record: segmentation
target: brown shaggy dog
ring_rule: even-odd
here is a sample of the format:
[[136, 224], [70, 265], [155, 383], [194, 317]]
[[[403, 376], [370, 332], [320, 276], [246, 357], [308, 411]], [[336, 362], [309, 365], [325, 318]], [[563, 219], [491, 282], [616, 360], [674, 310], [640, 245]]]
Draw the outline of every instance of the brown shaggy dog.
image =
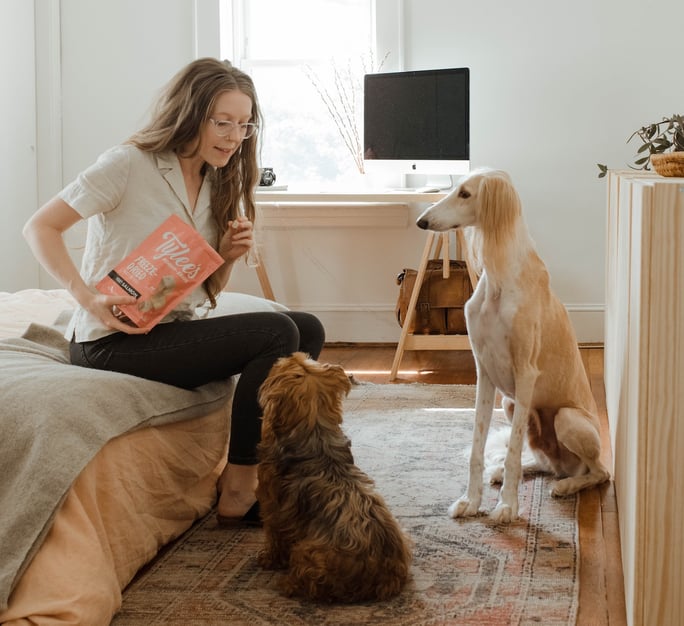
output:
[[341, 366], [317, 363], [301, 352], [278, 360], [261, 388], [259, 398], [264, 411], [260, 446], [257, 493], [267, 544], [258, 559], [265, 568], [288, 570], [280, 586], [285, 595], [332, 602], [353, 602], [387, 599], [399, 593], [407, 580], [411, 558], [410, 544], [381, 497], [373, 488], [373, 481], [354, 464], [349, 440], [342, 431], [342, 401], [351, 388], [351, 382]]

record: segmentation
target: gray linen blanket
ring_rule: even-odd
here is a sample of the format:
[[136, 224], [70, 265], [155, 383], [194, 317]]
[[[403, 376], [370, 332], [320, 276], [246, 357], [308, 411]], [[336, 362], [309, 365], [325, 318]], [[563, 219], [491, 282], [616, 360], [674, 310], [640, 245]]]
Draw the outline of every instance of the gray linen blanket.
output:
[[69, 363], [67, 342], [59, 329], [32, 324], [22, 337], [0, 341], [0, 611], [5, 609], [12, 589], [47, 534], [54, 516], [74, 480], [107, 441], [137, 428], [180, 421], [204, 415], [223, 406], [232, 397], [233, 381], [212, 383], [191, 391], [122, 374], [79, 367]]

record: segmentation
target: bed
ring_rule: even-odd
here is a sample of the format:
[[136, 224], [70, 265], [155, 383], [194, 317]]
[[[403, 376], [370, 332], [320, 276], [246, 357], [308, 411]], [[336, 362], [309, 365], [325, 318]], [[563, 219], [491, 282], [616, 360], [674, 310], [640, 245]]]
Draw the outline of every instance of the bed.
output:
[[[62, 331], [74, 304], [67, 291], [30, 289], [14, 293], [0, 292], [0, 395], [2, 399], [0, 457], [0, 615], [1, 624], [109, 624], [121, 604], [121, 592], [139, 569], [163, 547], [211, 510], [216, 498], [216, 481], [225, 463], [234, 380], [212, 383], [192, 392], [124, 375], [69, 365]], [[243, 294], [222, 294], [215, 314], [256, 310], [284, 310], [280, 304]]]

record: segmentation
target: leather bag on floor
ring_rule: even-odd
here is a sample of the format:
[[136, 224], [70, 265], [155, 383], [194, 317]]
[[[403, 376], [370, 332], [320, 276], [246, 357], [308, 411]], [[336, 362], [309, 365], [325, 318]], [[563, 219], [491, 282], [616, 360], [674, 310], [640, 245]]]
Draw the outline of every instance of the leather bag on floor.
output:
[[[416, 312], [409, 329], [410, 334], [467, 334], [464, 310], [465, 303], [472, 294], [473, 290], [465, 261], [457, 260], [450, 260], [450, 274], [448, 278], [443, 277], [443, 263], [441, 259], [434, 259], [429, 261], [416, 305]], [[400, 289], [396, 309], [397, 320], [400, 326], [404, 324], [410, 300], [417, 276], [417, 271], [413, 269], [404, 269], [396, 278]]]

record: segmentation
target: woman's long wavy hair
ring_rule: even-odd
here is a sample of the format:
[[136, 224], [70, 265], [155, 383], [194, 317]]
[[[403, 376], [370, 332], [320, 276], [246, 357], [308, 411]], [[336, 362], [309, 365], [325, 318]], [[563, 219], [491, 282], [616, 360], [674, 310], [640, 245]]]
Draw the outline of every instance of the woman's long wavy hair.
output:
[[[212, 58], [202, 58], [192, 62], [176, 74], [163, 90], [149, 124], [129, 138], [127, 142], [145, 151], [155, 153], [174, 151], [180, 156], [191, 157], [197, 152], [186, 152], [199, 137], [202, 127], [211, 115], [218, 97], [228, 91], [238, 90], [252, 99], [252, 112], [249, 122], [261, 125], [261, 117], [255, 88], [251, 78], [228, 61], [222, 61]], [[247, 218], [255, 222], [256, 212], [253, 192], [259, 178], [259, 172], [257, 156], [258, 132], [243, 141], [226, 166], [219, 168], [208, 167], [205, 173], [211, 180], [211, 210], [217, 225], [218, 235], [216, 246], [227, 229], [229, 221], [238, 218], [241, 205]], [[204, 284], [212, 306], [216, 305], [216, 298], [222, 287], [210, 276]], [[197, 151], [199, 143], [192, 150]]]

